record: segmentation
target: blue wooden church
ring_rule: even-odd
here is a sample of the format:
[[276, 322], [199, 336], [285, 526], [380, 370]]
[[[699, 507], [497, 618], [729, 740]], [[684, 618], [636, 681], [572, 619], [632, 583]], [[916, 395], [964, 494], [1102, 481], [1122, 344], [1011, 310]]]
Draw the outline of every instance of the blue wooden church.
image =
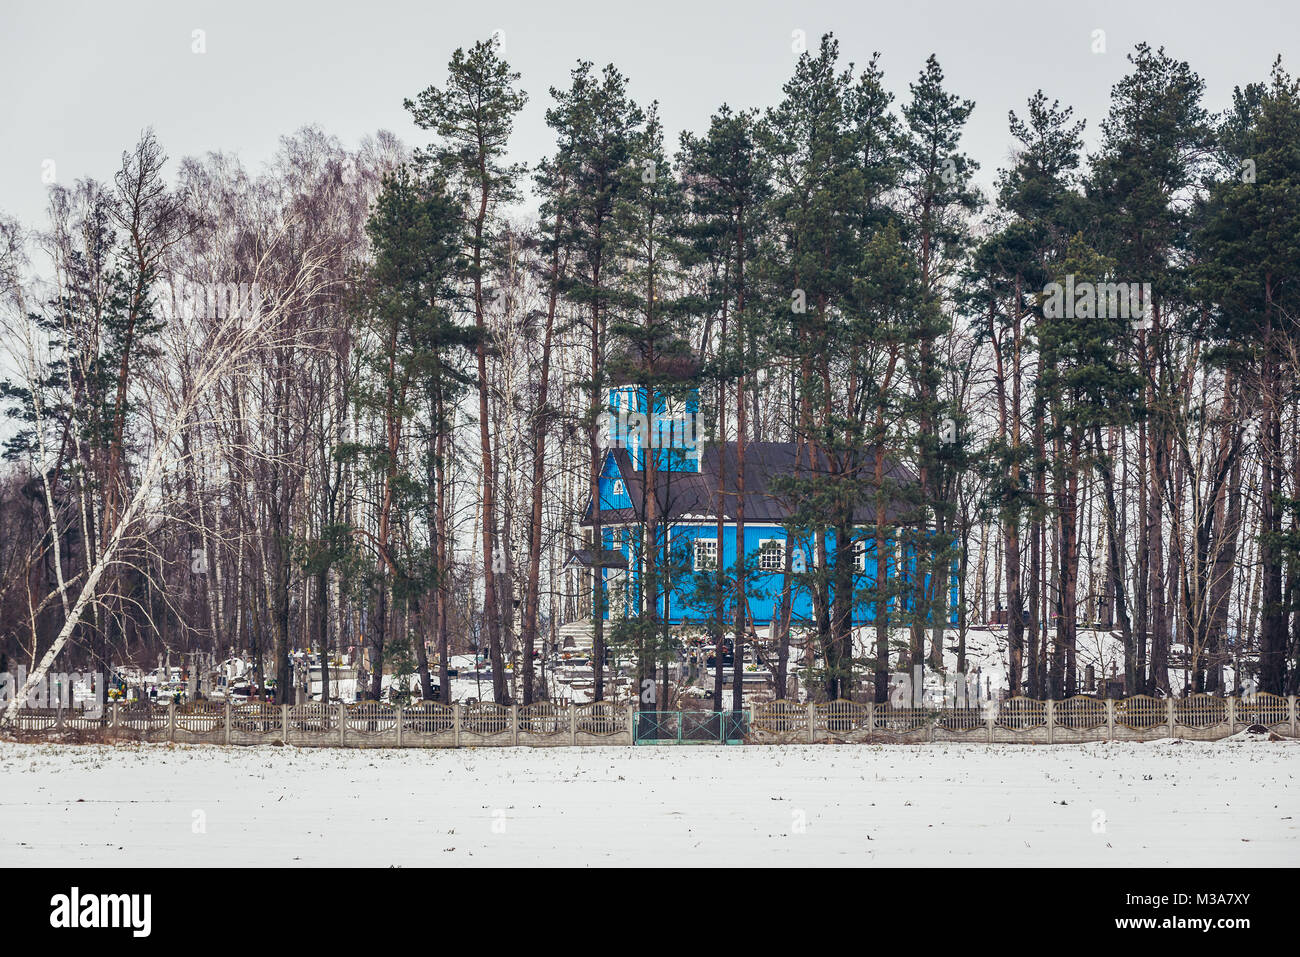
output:
[[[585, 546], [572, 554], [566, 566], [581, 574], [586, 595], [591, 595], [591, 574], [601, 575], [604, 619], [630, 617], [639, 609], [649, 506], [656, 510], [661, 539], [666, 536], [672, 572], [669, 585], [657, 604], [671, 625], [700, 625], [715, 615], [714, 599], [698, 589], [699, 572], [734, 565], [736, 546], [736, 442], [704, 442], [700, 424], [698, 392], [691, 391], [683, 403], [657, 395], [652, 409], [647, 388], [623, 384], [609, 390], [599, 503], [588, 502], [582, 523]], [[792, 572], [814, 571], [817, 561], [812, 537], [790, 539], [783, 524], [790, 518], [790, 505], [772, 486], [777, 477], [795, 472], [796, 443], [751, 441], [745, 444], [744, 499], [747, 616], [751, 628], [766, 628], [779, 616], [788, 548]], [[855, 595], [869, 596], [853, 604], [853, 626], [874, 625], [877, 613], [869, 597], [875, 579], [874, 504], [864, 504], [857, 526], [865, 531], [854, 549]], [[791, 589], [791, 626], [811, 625], [814, 617], [812, 591], [807, 585]], [[889, 574], [915, 577], [916, 557], [890, 541]], [[887, 607], [891, 625], [909, 617], [911, 588], [902, 587]], [[898, 488], [917, 482], [914, 474], [898, 462], [887, 462], [887, 487]], [[951, 625], [957, 622], [957, 582], [954, 562], [945, 615]], [[887, 521], [896, 525], [902, 506], [894, 504], [887, 512]], [[601, 551], [592, 547], [598, 506]], [[827, 531], [827, 549], [833, 560], [834, 531]], [[647, 488], [651, 470], [656, 488]], [[721, 502], [722, 534], [717, 533]]]

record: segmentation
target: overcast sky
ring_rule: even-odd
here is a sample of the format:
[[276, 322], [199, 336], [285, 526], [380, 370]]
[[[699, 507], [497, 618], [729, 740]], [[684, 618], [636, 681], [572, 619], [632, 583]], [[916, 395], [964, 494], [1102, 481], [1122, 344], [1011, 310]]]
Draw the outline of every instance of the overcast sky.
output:
[[[951, 90], [977, 102], [963, 146], [983, 166], [978, 181], [987, 187], [1008, 155], [1007, 113], [1040, 87], [1088, 120], [1091, 147], [1112, 85], [1126, 71], [1125, 55], [1143, 39], [1189, 61], [1207, 82], [1207, 107], [1221, 110], [1235, 85], [1266, 79], [1273, 56], [1282, 52], [1292, 72], [1300, 71], [1300, 3], [1294, 0], [1123, 2], [949, 2], [945, 0], [830, 0], [823, 2], [680, 0], [457, 0], [282, 3], [240, 0], [120, 3], [0, 0], [0, 209], [31, 225], [44, 224], [43, 163], [52, 159], [59, 183], [87, 176], [108, 178], [141, 129], [151, 125], [173, 159], [217, 149], [236, 152], [254, 169], [274, 154], [280, 136], [312, 122], [354, 147], [362, 136], [385, 127], [413, 145], [423, 141], [402, 107], [402, 99], [443, 80], [450, 52], [501, 29], [509, 58], [531, 99], [518, 123], [512, 151], [529, 163], [551, 151], [544, 115], [551, 86], [564, 85], [577, 58], [614, 63], [630, 78], [632, 96], [642, 103], [658, 98], [668, 130], [702, 129], [718, 104], [765, 107], [776, 102], [793, 66], [792, 32], [804, 30], [811, 49], [828, 29], [839, 37], [843, 57], [861, 63], [880, 50], [888, 86], [902, 97], [931, 51], [938, 55]], [[192, 53], [195, 30], [204, 30], [206, 53]], [[1093, 53], [1095, 30], [1105, 30], [1105, 53]]]

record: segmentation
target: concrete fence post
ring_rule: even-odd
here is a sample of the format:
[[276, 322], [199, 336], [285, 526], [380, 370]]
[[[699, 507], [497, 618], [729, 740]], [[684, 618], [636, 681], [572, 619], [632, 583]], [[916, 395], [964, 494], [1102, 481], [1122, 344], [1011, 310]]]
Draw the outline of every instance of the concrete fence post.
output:
[[577, 746], [576, 731], [576, 707], [571, 700], [568, 705], [569, 723], [569, 742], [570, 746]]
[[289, 744], [290, 718], [290, 705], [286, 704], [280, 704], [281, 715], [283, 742], [286, 746]]
[[1300, 721], [1298, 721], [1297, 708], [1297, 696], [1293, 695], [1289, 697], [1290, 729], [1291, 735], [1295, 737], [1300, 734]]
[[453, 704], [453, 735], [454, 747], [460, 748], [461, 744], [461, 723], [463, 705]]
[[396, 723], [396, 746], [401, 748], [403, 737], [403, 708], [401, 704], [395, 705]]
[[176, 706], [174, 701], [168, 701], [168, 742], [175, 742], [176, 730]]
[[816, 706], [810, 700], [806, 707], [807, 735], [807, 744], [815, 744], [816, 718]]
[[1236, 720], [1236, 699], [1232, 696], [1226, 697], [1226, 718], [1228, 726], [1228, 734], [1230, 735], [1235, 732]]
[[1047, 743], [1052, 744], [1055, 742], [1055, 700], [1049, 698], [1045, 703], [1045, 715], [1047, 735]]
[[866, 703], [866, 719], [867, 736], [869, 741], [874, 733], [874, 724], [875, 704], [873, 700]]
[[119, 702], [114, 700], [111, 705], [110, 727], [115, 733], [120, 729]]
[[635, 745], [635, 705], [629, 701], [626, 707], [626, 724], [629, 741], [629, 745]]
[[1176, 738], [1175, 725], [1175, 699], [1172, 695], [1167, 699], [1168, 738]]
[[225, 721], [224, 744], [230, 745], [232, 741], [233, 711], [233, 703], [227, 698], [225, 705]]
[[992, 744], [994, 740], [995, 716], [995, 710], [991, 707], [985, 707], [986, 736], [986, 742]]
[[518, 706], [512, 704], [509, 708], [509, 712], [511, 728], [511, 742], [512, 746], [517, 746], [519, 742]]
[[1105, 702], [1106, 706], [1107, 734], [1107, 741], [1114, 741], [1115, 731], [1114, 713], [1115, 703], [1113, 698], [1107, 698]]
[[345, 702], [340, 701], [337, 706], [338, 708], [337, 717], [339, 729], [339, 742], [340, 746], [346, 746], [347, 711]]

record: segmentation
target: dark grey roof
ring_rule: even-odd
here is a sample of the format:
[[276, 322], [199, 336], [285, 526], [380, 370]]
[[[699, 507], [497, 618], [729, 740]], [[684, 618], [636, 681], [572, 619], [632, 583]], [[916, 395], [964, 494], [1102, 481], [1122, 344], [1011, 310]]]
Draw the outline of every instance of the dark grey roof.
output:
[[[612, 550], [604, 550], [602, 554], [602, 567], [611, 568], [627, 568], [628, 564], [626, 559], [620, 551]], [[588, 549], [579, 549], [571, 552], [564, 565], [575, 564], [585, 567], [592, 567], [592, 551]]]
[[[656, 472], [658, 512], [672, 520], [698, 515], [716, 518], [719, 474], [726, 476], [721, 515], [725, 521], [734, 521], [736, 508], [736, 442], [709, 444], [701, 453], [701, 472]], [[744, 510], [746, 522], [783, 522], [789, 518], [791, 503], [774, 487], [777, 477], [795, 474], [796, 442], [747, 442], [745, 448], [745, 481]], [[610, 450], [634, 507], [601, 510], [602, 525], [641, 522], [641, 504], [645, 499], [644, 472], [634, 470], [628, 449], [617, 447]], [[915, 485], [918, 481], [910, 469], [887, 457], [884, 471], [886, 487], [898, 488]], [[869, 524], [875, 522], [875, 503], [865, 494], [853, 518], [856, 524]], [[803, 475], [828, 474], [828, 458], [822, 453], [810, 469], [806, 451], [801, 461]], [[862, 481], [868, 481], [874, 473], [874, 452], [865, 452], [857, 476]], [[895, 496], [887, 508], [886, 522], [898, 523], [907, 506]], [[582, 524], [590, 526], [590, 506]]]

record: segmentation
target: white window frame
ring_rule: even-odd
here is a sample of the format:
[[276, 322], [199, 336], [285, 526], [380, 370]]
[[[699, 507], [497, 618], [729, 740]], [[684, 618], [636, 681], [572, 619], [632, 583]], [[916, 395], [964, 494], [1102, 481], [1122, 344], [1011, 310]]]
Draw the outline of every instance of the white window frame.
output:
[[854, 541], [853, 550], [853, 567], [856, 572], [866, 572], [865, 560], [866, 556], [866, 540], [858, 539]]
[[[717, 569], [718, 550], [717, 546], [718, 538], [710, 538], [698, 537], [693, 540], [693, 571], [713, 571]], [[701, 565], [701, 545], [712, 545], [711, 551], [706, 549], [711, 564]]]
[[615, 479], [614, 481], [612, 494], [615, 496], [625, 496], [626, 492], [624, 483], [622, 479]]
[[[760, 571], [780, 571], [784, 569], [785, 549], [785, 542], [781, 539], [773, 538], [759, 540], [758, 551], [758, 567]], [[775, 564], [768, 564], [770, 556], [775, 558]]]

